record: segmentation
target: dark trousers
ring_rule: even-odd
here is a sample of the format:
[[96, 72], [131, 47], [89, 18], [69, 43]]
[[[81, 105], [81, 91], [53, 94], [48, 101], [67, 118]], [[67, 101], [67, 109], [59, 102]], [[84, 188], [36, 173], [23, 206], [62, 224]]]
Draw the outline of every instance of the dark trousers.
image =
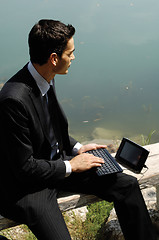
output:
[[26, 223], [39, 240], [67, 240], [71, 239], [60, 210], [57, 203], [57, 194], [59, 190], [92, 194], [98, 196], [104, 200], [114, 202], [115, 209], [124, 235], [125, 240], [155, 240], [151, 221], [136, 178], [122, 173], [116, 175], [112, 175], [100, 177], [95, 176], [93, 173], [83, 172], [85, 173], [73, 173], [67, 178], [56, 185], [56, 188], [49, 188], [26, 196], [17, 202], [16, 207], [14, 207], [15, 213], [19, 221]]

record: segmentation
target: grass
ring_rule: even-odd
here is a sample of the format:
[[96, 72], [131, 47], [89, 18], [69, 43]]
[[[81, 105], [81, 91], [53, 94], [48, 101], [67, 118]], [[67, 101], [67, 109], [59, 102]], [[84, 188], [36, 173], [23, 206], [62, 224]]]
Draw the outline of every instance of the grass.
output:
[[157, 131], [155, 130], [151, 130], [147, 137], [144, 137], [144, 135], [141, 135], [142, 145], [144, 146], [145, 145], [149, 145], [151, 141], [152, 135]]
[[104, 226], [107, 219], [109, 215], [110, 211], [113, 207], [113, 204], [105, 201], [101, 201], [90, 205], [87, 207], [88, 209], [86, 220], [83, 222], [80, 217], [75, 215], [73, 216], [73, 220], [69, 221], [68, 216], [67, 216], [65, 220], [66, 222], [71, 235], [72, 239], [76, 240], [80, 239], [81, 240], [97, 240], [104, 239]]
[[37, 239], [34, 235], [26, 225], [20, 225], [0, 231], [0, 235], [2, 235], [6, 237], [10, 240], [37, 240]]

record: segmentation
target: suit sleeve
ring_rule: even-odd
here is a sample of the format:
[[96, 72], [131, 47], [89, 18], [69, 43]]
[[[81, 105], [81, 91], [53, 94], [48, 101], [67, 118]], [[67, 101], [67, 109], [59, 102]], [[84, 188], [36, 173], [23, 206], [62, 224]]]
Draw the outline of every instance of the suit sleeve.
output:
[[73, 138], [74, 137], [69, 136], [71, 148], [73, 149], [75, 145], [76, 145], [78, 141]]
[[[1, 102], [0, 109], [0, 119], [1, 133], [2, 145], [3, 151], [5, 155], [5, 161], [7, 161], [8, 168], [15, 177], [21, 181], [26, 182], [30, 182], [35, 184], [40, 182], [45, 183], [52, 183], [57, 180], [65, 178], [66, 168], [64, 163], [62, 159], [55, 160], [55, 161], [44, 159], [40, 159], [35, 157], [33, 141], [32, 140], [32, 130], [29, 117], [30, 117], [22, 102], [12, 99], [8, 99]], [[38, 137], [36, 141], [39, 141]]]

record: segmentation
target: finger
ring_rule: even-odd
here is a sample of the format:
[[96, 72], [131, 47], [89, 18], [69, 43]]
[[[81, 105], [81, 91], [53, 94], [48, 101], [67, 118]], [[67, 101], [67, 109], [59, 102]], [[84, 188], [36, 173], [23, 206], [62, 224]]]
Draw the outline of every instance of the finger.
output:
[[97, 157], [93, 155], [92, 161], [98, 163], [104, 163], [104, 160], [101, 158]]
[[102, 145], [94, 144], [93, 146], [92, 144], [90, 150], [94, 150], [102, 148], [107, 148], [107, 145]]
[[92, 163], [91, 165], [92, 169], [94, 167], [101, 167], [103, 165], [100, 163]]
[[104, 160], [102, 159], [98, 159], [100, 160], [93, 161], [91, 164], [92, 167], [95, 167], [102, 166], [102, 165], [104, 162]]
[[98, 145], [97, 144], [96, 149], [101, 148], [107, 148], [107, 145]]
[[100, 157], [95, 156], [91, 153], [83, 153], [83, 155], [85, 155], [87, 157], [92, 161], [97, 162], [104, 163], [104, 162], [103, 158], [98, 158]]

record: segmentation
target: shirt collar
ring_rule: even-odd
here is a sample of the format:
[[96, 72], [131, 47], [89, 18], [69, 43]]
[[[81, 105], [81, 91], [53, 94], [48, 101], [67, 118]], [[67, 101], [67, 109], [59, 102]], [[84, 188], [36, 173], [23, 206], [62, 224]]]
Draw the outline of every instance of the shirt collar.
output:
[[53, 83], [51, 80], [50, 84], [46, 81], [47, 80], [43, 78], [37, 71], [34, 67], [32, 63], [30, 61], [28, 64], [28, 69], [30, 73], [35, 80], [37, 84], [37, 85], [39, 88], [42, 95], [43, 96], [46, 94], [50, 87], [50, 85], [53, 85]]

